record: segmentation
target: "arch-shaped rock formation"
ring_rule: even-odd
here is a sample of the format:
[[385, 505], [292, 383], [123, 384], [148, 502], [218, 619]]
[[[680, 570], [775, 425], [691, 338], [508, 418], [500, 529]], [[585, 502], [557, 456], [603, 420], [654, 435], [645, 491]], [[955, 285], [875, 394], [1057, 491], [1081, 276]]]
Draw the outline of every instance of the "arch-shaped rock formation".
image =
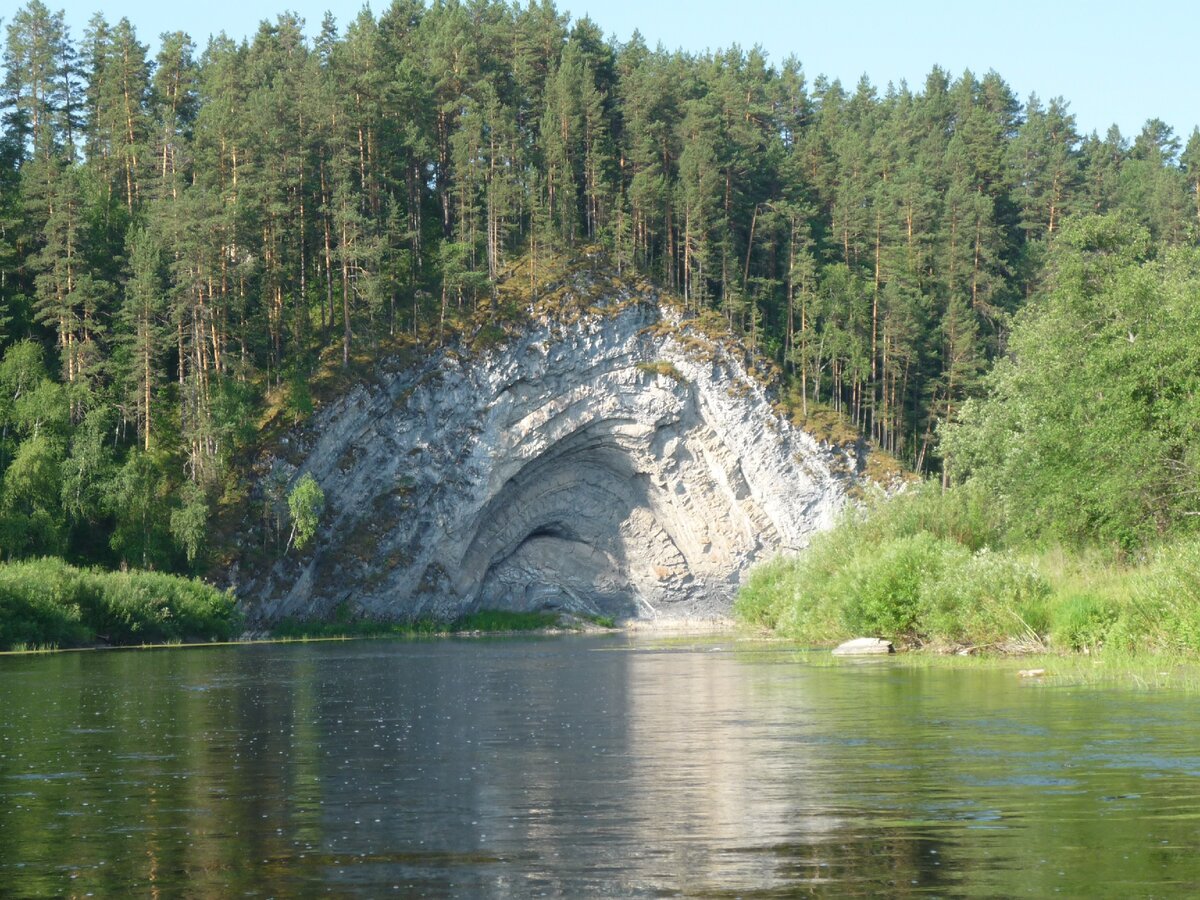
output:
[[374, 387], [361, 386], [318, 414], [305, 430], [288, 438], [292, 462], [274, 461], [291, 475], [310, 470], [325, 489], [328, 510], [315, 549], [300, 559], [285, 560], [241, 587], [258, 601], [250, 609], [252, 620], [325, 615], [343, 601], [364, 615], [393, 618], [427, 615], [448, 618], [479, 607], [524, 610], [558, 608], [624, 618], [720, 617], [750, 564], [765, 554], [802, 548], [813, 531], [828, 527], [857, 477], [855, 454], [825, 446], [780, 418], [735, 355], [712, 345], [699, 354], [676, 312], [626, 298], [567, 327], [544, 321], [507, 345], [471, 359], [445, 351], [416, 371], [382, 376]]

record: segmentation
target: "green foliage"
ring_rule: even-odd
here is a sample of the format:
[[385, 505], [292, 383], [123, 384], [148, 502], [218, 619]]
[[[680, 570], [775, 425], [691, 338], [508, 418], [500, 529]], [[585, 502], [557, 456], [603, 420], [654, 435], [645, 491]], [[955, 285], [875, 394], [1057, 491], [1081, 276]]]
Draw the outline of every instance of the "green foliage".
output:
[[64, 534], [64, 524], [60, 506], [62, 448], [60, 444], [43, 434], [36, 434], [21, 443], [0, 484], [0, 550], [9, 558], [28, 554], [61, 552]]
[[970, 554], [952, 551], [940, 574], [922, 586], [922, 596], [930, 634], [942, 642], [991, 646], [1010, 644], [1020, 645], [1024, 641], [1040, 642], [1048, 627], [1047, 600], [1051, 591], [1048, 579], [1031, 563], [1012, 553], [984, 548]]
[[288, 510], [292, 521], [292, 530], [289, 539], [289, 547], [293, 542], [298, 549], [306, 547], [315, 536], [320, 517], [325, 507], [325, 497], [323, 491], [311, 473], [305, 473], [297, 482], [287, 497]]
[[237, 635], [240, 624], [232, 594], [221, 592], [201, 581], [152, 572], [85, 572], [80, 579], [79, 595], [85, 624], [101, 639], [109, 643], [127, 644], [181, 640], [229, 640]]
[[927, 481], [906, 487], [901, 493], [888, 497], [878, 494], [869, 497], [865, 508], [847, 510], [841, 527], [849, 529], [865, 543], [875, 542], [927, 533], [941, 539], [958, 543], [973, 551], [1001, 545], [1006, 538], [1007, 524], [989, 495], [977, 484], [967, 484], [950, 491], [943, 491], [936, 483]]
[[66, 566], [53, 561], [31, 561], [0, 566], [0, 649], [6, 650], [20, 644], [65, 647], [82, 645], [91, 641], [95, 634], [82, 622], [83, 612], [77, 596], [77, 580]]
[[51, 380], [45, 365], [43, 348], [31, 340], [20, 340], [6, 349], [0, 367], [0, 421], [4, 438], [33, 436], [43, 431], [60, 434], [66, 425], [67, 415], [62, 388]]
[[[945, 466], [955, 479], [974, 477], [999, 511], [946, 510], [958, 525], [928, 525], [930, 533], [978, 550], [997, 515], [1031, 523], [1027, 537], [1115, 543], [1132, 550], [1178, 530], [1193, 510], [1198, 466], [1196, 254], [1184, 248], [1196, 234], [1200, 136], [1183, 146], [1166, 124], [1152, 119], [1131, 143], [1118, 132], [1082, 138], [1064, 100], [1020, 102], [1000, 76], [931, 72], [919, 90], [806, 79], [794, 59], [773, 67], [757, 48], [687, 53], [605, 41], [591, 24], [536, 5], [397, 4], [377, 16], [366, 8], [340, 33], [331, 17], [311, 40], [296, 15], [283, 13], [243, 44], [220, 36], [199, 56], [186, 34], [166, 34], [153, 64], [131, 23], [94, 19], [82, 45], [72, 41], [62, 15], [32, 1], [6, 17], [0, 187], [0, 550], [7, 559], [58, 551], [72, 559], [186, 570], [205, 558], [205, 531], [228, 536], [249, 519], [281, 545], [287, 497], [271, 496], [261, 518], [246, 515], [244, 475], [263, 421], [296, 426], [312, 414], [313, 371], [341, 390], [394, 350], [412, 359], [471, 334], [476, 348], [496, 347], [529, 314], [573, 324], [570, 307], [538, 302], [565, 292], [560, 265], [611, 249], [618, 295], [680, 294], [689, 309], [688, 330], [734, 332], [784, 370], [806, 423], [839, 439], [860, 433], [922, 474]], [[316, 533], [311, 494], [292, 520], [299, 546]], [[890, 480], [896, 471], [872, 454], [870, 471]]]
[[836, 602], [840, 608], [842, 623], [848, 633], [915, 638], [930, 636], [927, 621], [930, 608], [926, 594], [928, 586], [941, 580], [947, 568], [959, 565], [967, 552], [957, 545], [925, 533], [884, 541], [873, 553], [856, 555], [849, 565], [839, 568], [825, 589], [829, 602]]
[[1037, 638], [1045, 623], [1044, 603], [1049, 590], [1046, 580], [1030, 565], [1008, 551], [997, 548], [1004, 534], [988, 513], [988, 507], [971, 487], [943, 493], [933, 484], [924, 484], [886, 500], [877, 500], [867, 511], [848, 511], [834, 530], [816, 537], [810, 547], [796, 558], [778, 559], [756, 568], [735, 601], [734, 614], [746, 624], [769, 628], [803, 641], [824, 642], [860, 635], [879, 635], [914, 643], [967, 644], [1002, 644]]
[[[800, 558], [778, 556], [761, 563], [752, 570], [746, 583], [742, 585], [736, 597], [733, 610], [739, 621], [751, 627], [769, 630], [781, 630], [781, 619], [800, 603], [798, 584], [809, 579], [808, 572], [813, 568], [812, 553], [814, 547], [805, 552], [802, 563]], [[816, 634], [825, 634], [824, 622], [813, 628]], [[809, 617], [816, 615], [811, 602], [806, 602]]]
[[1034, 650], [1182, 653], [1200, 653], [1200, 538], [1186, 537], [1166, 543], [1145, 560], [1132, 566], [1095, 553], [1060, 549], [1035, 555], [995, 527], [977, 501], [979, 485], [969, 484], [943, 493], [929, 485], [876, 504], [867, 514], [850, 512], [832, 532], [818, 536], [801, 556], [771, 560], [756, 568], [736, 599], [734, 612], [741, 622], [808, 642], [825, 643], [860, 635], [879, 635], [918, 645]]
[[494, 632], [536, 631], [558, 626], [561, 617], [559, 613], [546, 611], [534, 612], [515, 612], [499, 610], [480, 610], [461, 617], [452, 623], [451, 630], [458, 632]]
[[986, 380], [987, 396], [966, 403], [959, 423], [946, 428], [942, 445], [956, 475], [977, 479], [983, 490], [1005, 509], [1027, 537], [1060, 539], [1082, 544], [1096, 539], [1134, 550], [1168, 531], [1189, 525], [1200, 474], [1200, 409], [1196, 400], [1200, 359], [1200, 309], [1193, 299], [1200, 290], [1200, 254], [1182, 250], [1148, 260], [1149, 234], [1119, 216], [1077, 220], [1065, 226], [1050, 255], [1051, 285], [1046, 294], [1019, 316], [1010, 339], [1010, 357], [998, 363]]
[[[822, 642], [860, 635], [877, 635], [918, 643], [939, 640], [955, 641], [969, 632], [962, 616], [985, 617], [993, 605], [1013, 599], [1007, 591], [1015, 580], [1004, 566], [989, 566], [985, 560], [978, 560], [963, 546], [925, 532], [878, 541], [863, 541], [864, 536], [839, 529], [821, 537], [797, 560], [777, 560], [755, 570], [735, 602], [735, 616], [748, 624], [771, 628], [801, 641]], [[956, 591], [961, 584], [971, 584], [971, 591], [962, 595]], [[975, 605], [976, 600], [985, 600], [990, 606]]]
[[[231, 455], [252, 445], [258, 435], [257, 417], [261, 399], [259, 389], [253, 384], [241, 379], [226, 377], [218, 381], [213, 399], [212, 415], [215, 428], [223, 439], [222, 444], [227, 448], [226, 452]], [[306, 415], [312, 410], [299, 409]], [[311, 404], [311, 393], [308, 399]]]
[[1132, 565], [1108, 562], [1093, 554], [1045, 556], [1036, 561], [1052, 583], [1045, 629], [1051, 647], [1064, 650], [1102, 651], [1112, 653], [1157, 653], [1195, 655], [1200, 649], [1200, 540], [1189, 536], [1165, 543], [1141, 562]]
[[189, 563], [194, 563], [203, 548], [206, 534], [209, 511], [207, 500], [202, 491], [193, 485], [189, 485], [182, 490], [183, 505], [171, 512], [170, 519], [170, 531], [177, 543], [184, 548]]
[[20, 644], [65, 647], [96, 643], [133, 644], [170, 641], [225, 640], [235, 637], [242, 626], [233, 595], [199, 581], [151, 572], [106, 572], [72, 567], [59, 560], [47, 558], [0, 565], [0, 650]]
[[1159, 549], [1148, 566], [1133, 578], [1128, 602], [1122, 606], [1121, 615], [1112, 635], [1125, 645], [1149, 645], [1157, 650], [1200, 653], [1200, 539], [1188, 538], [1167, 545]]
[[151, 453], [133, 451], [117, 471], [108, 486], [106, 503], [113, 520], [110, 542], [113, 549], [123, 561], [134, 566], [170, 568], [173, 561], [174, 546], [169, 529], [170, 504], [168, 498], [170, 484], [162, 470], [161, 461]]
[[78, 522], [94, 521], [104, 516], [104, 488], [112, 479], [115, 467], [114, 453], [110, 437], [115, 425], [113, 411], [106, 407], [98, 407], [89, 411], [71, 436], [69, 454], [62, 464], [62, 478], [61, 495], [63, 508], [69, 519]]
[[1108, 597], [1102, 594], [1068, 592], [1057, 598], [1049, 631], [1051, 644], [1056, 647], [1073, 650], [1089, 650], [1104, 647], [1120, 617], [1120, 607]]
[[297, 369], [290, 374], [288, 380], [287, 408], [293, 425], [304, 421], [314, 412], [313, 399], [308, 379], [302, 370]]

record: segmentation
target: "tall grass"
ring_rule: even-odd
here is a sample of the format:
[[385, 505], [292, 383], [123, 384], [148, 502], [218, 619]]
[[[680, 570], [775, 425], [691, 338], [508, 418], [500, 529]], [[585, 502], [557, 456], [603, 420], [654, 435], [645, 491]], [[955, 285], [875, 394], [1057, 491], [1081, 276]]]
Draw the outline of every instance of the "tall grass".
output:
[[991, 549], [1003, 535], [1003, 525], [974, 487], [944, 494], [933, 485], [921, 485], [890, 499], [878, 499], [865, 509], [848, 509], [834, 530], [816, 537], [809, 549], [797, 557], [775, 560], [755, 570], [736, 600], [734, 613], [743, 621], [810, 642], [825, 642], [857, 634], [880, 634], [916, 643], [933, 640], [1006, 639], [1025, 629], [1004, 607], [1017, 598], [1023, 607], [1033, 607], [1046, 589], [1029, 567]]
[[1200, 538], [1176, 540], [1135, 565], [1120, 563], [1099, 552], [1007, 546], [1005, 524], [976, 487], [968, 484], [944, 493], [934, 485], [923, 485], [901, 495], [846, 514], [833, 531], [816, 537], [809, 549], [797, 557], [775, 559], [756, 569], [735, 601], [735, 614], [745, 623], [811, 643], [825, 643], [860, 635], [878, 635], [913, 645], [992, 647], [997, 649], [1193, 653], [1200, 651]]
[[73, 567], [58, 559], [47, 558], [0, 565], [0, 650], [23, 645], [69, 647], [99, 643], [126, 644], [228, 639], [236, 635], [242, 625], [234, 597], [200, 581], [152, 572], [111, 572]]

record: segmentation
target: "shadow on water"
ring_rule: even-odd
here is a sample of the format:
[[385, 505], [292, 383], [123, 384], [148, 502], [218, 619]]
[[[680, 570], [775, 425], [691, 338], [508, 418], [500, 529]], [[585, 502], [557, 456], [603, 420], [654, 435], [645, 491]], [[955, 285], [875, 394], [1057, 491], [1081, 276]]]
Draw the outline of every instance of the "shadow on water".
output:
[[304, 894], [474, 896], [791, 896], [797, 893], [994, 896], [1188, 894], [1200, 889], [1200, 713], [1188, 695], [1033, 687], [1000, 672], [809, 664], [807, 657], [773, 648], [663, 647], [618, 636], [212, 648], [172, 654], [88, 654], [0, 660], [0, 894], [14, 896], [147, 894], [205, 896]]

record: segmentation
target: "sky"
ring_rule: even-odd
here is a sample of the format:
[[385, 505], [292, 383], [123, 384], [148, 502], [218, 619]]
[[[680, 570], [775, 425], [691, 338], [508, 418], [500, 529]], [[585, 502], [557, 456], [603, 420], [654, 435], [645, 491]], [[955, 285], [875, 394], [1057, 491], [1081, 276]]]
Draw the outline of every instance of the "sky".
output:
[[[609, 35], [626, 42], [636, 28], [650, 45], [696, 52], [738, 44], [747, 49], [759, 43], [775, 64], [794, 53], [810, 81], [820, 74], [839, 79], [851, 89], [865, 73], [882, 94], [888, 83], [905, 80], [916, 90], [935, 63], [956, 76], [968, 67], [979, 76], [994, 68], [1024, 101], [1033, 90], [1044, 100], [1060, 95], [1069, 102], [1080, 132], [1104, 131], [1115, 122], [1126, 136], [1137, 135], [1147, 118], [1160, 117], [1184, 140], [1200, 122], [1200, 54], [1195, 47], [1195, 31], [1200, 19], [1194, 0], [1145, 0], [1135, 3], [1106, 0], [1016, 0], [950, 3], [825, 0], [694, 0], [672, 3], [649, 0], [557, 0], [558, 8], [577, 18], [587, 15]], [[259, 22], [289, 8], [306, 19], [309, 34], [316, 32], [327, 8], [344, 25], [361, 7], [359, 0], [337, 4], [326, 0], [206, 0], [178, 5], [151, 0], [43, 0], [52, 9], [64, 9], [74, 36], [80, 37], [91, 14], [100, 9], [111, 22], [128, 16], [143, 40], [157, 47], [157, 34], [184, 29], [202, 49], [209, 35], [223, 30], [236, 39], [253, 34]], [[7, 0], [0, 17], [9, 20], [16, 0]], [[375, 0], [371, 7], [379, 13], [390, 0]]]

